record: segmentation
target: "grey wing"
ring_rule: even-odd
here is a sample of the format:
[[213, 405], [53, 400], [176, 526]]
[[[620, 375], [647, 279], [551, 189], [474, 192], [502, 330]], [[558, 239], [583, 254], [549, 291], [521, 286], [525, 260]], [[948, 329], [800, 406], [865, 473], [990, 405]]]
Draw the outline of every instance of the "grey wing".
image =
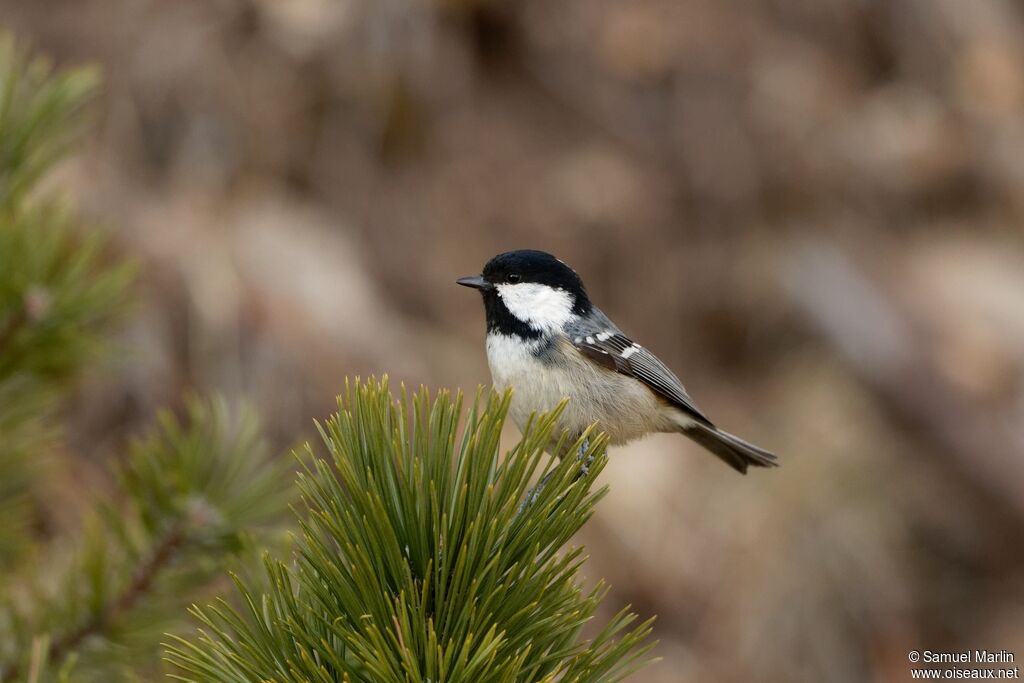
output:
[[712, 424], [696, 405], [674, 373], [652, 353], [627, 337], [601, 313], [595, 309], [596, 315], [592, 315], [591, 319], [568, 330], [571, 342], [584, 355], [594, 362], [607, 368], [641, 381], [657, 394], [689, 415], [708, 425]]

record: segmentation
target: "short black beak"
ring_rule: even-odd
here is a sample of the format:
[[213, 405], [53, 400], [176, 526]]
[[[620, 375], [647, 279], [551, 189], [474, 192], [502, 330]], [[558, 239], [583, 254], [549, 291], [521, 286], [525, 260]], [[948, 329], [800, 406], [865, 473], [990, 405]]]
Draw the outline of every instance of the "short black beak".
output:
[[481, 290], [487, 290], [492, 288], [492, 285], [480, 275], [470, 276], [460, 278], [456, 280], [456, 284]]

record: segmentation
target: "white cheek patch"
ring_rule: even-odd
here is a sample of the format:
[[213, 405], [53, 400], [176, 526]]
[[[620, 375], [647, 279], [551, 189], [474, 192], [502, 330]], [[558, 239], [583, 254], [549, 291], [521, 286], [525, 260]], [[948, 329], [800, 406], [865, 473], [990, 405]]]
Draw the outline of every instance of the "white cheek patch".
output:
[[519, 283], [517, 284], [498, 284], [496, 289], [506, 307], [515, 317], [541, 332], [554, 332], [559, 330], [569, 321], [576, 317], [572, 310], [574, 304], [573, 297], [564, 290], [537, 283]]

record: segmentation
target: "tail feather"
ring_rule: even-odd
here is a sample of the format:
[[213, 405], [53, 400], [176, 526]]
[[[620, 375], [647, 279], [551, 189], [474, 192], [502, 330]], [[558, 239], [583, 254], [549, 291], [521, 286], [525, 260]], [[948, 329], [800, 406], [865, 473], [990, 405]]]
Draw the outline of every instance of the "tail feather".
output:
[[683, 433], [691, 439], [724, 461], [739, 472], [745, 474], [748, 466], [763, 467], [774, 467], [778, 465], [777, 456], [773, 453], [758, 447], [740, 438], [709, 425], [695, 423], [683, 429]]

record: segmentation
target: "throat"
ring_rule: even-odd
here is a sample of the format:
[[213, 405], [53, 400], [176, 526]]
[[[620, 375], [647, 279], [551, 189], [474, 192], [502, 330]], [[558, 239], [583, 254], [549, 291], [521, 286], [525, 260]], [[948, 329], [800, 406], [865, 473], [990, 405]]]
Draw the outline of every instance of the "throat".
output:
[[545, 337], [528, 338], [517, 335], [497, 332], [489, 332], [486, 339], [487, 360], [490, 368], [494, 385], [499, 388], [521, 384], [525, 378], [534, 377], [543, 370], [544, 359], [553, 342], [551, 338]]

